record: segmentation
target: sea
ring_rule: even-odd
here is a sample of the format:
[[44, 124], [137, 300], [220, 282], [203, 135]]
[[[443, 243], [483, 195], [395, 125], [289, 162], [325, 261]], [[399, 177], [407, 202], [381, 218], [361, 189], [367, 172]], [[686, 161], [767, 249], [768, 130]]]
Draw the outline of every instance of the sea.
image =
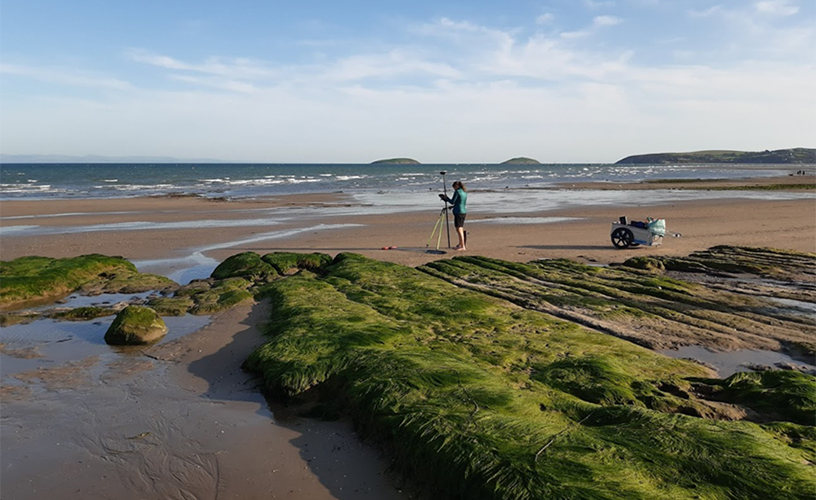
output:
[[586, 182], [632, 183], [648, 180], [671, 179], [730, 179], [784, 175], [796, 171], [797, 166], [761, 165], [657, 165], [567, 164], [511, 165], [507, 164], [437, 164], [402, 165], [392, 164], [323, 164], [153, 163], [2, 163], [0, 167], [0, 200], [112, 198], [170, 195], [194, 195], [211, 198], [241, 199], [280, 195], [342, 192], [352, 194], [392, 193], [396, 196], [442, 190], [456, 180], [462, 180], [470, 191], [490, 191], [547, 188], [563, 183]]

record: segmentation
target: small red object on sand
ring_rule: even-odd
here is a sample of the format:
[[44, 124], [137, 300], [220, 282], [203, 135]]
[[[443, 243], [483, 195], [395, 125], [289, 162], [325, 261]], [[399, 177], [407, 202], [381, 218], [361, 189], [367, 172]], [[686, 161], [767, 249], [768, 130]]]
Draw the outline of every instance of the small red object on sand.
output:
[[383, 250], [387, 250], [396, 249], [398, 248], [395, 246], [385, 246], [380, 248]]

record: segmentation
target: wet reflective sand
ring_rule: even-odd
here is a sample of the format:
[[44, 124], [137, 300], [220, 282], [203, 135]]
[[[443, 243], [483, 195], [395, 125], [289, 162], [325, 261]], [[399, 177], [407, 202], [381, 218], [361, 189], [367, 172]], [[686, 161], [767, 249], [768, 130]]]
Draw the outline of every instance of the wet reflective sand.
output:
[[150, 348], [116, 352], [111, 350], [72, 361], [45, 363], [46, 367], [21, 371], [3, 378], [2, 437], [2, 498], [17, 499], [157, 498], [212, 499], [292, 498], [383, 499], [412, 498], [386, 476], [387, 465], [375, 449], [360, 442], [347, 423], [295, 419], [281, 422], [273, 415], [253, 380], [239, 369], [243, 358], [262, 340], [255, 326], [268, 318], [265, 306], [242, 306], [216, 317], [213, 323], [195, 333]]

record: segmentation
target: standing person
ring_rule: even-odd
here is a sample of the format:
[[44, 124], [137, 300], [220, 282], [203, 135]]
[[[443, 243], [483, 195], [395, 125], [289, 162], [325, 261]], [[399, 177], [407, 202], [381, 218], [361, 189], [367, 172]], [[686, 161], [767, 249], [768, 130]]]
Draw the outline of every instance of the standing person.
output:
[[454, 192], [454, 196], [450, 199], [444, 194], [439, 194], [439, 197], [452, 205], [452, 211], [454, 215], [454, 223], [459, 240], [459, 244], [453, 250], [462, 251], [466, 250], [465, 242], [464, 225], [466, 214], [467, 191], [464, 185], [461, 181], [455, 181], [452, 185]]

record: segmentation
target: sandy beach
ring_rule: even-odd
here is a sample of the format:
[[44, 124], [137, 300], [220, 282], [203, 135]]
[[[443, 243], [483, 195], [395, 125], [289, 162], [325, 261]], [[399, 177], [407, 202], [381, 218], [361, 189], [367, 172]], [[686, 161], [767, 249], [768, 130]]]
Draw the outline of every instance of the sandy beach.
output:
[[[285, 409], [270, 410], [239, 364], [263, 340], [256, 327], [270, 314], [264, 303], [231, 310], [214, 317], [210, 325], [195, 333], [123, 358], [100, 378], [93, 363], [65, 368], [83, 375], [67, 388], [48, 386], [55, 374], [28, 374], [35, 387], [29, 392], [4, 388], [3, 498], [39, 498], [47, 494], [68, 498], [410, 498], [385, 472], [389, 463], [373, 448], [359, 444], [349, 424], [284, 419]], [[2, 201], [2, 228], [39, 225], [39, 233], [10, 232], [0, 240], [0, 259], [9, 260], [28, 255], [66, 257], [92, 253], [119, 255], [137, 263], [153, 262], [148, 271], [168, 273], [186, 265], [183, 260], [195, 254], [215, 263], [239, 252], [299, 251], [328, 253], [353, 252], [381, 260], [414, 266], [458, 254], [442, 243], [443, 254], [426, 253], [428, 239], [440, 210], [431, 201], [427, 210], [373, 215], [344, 193], [232, 201], [185, 197], [134, 198], [113, 200]], [[467, 224], [469, 254], [522, 262], [544, 258], [565, 258], [591, 264], [609, 264], [640, 255], [684, 255], [718, 245], [770, 247], [816, 253], [816, 193], [796, 200], [767, 200], [734, 198], [642, 204], [637, 193], [644, 189], [715, 189], [735, 186], [735, 181], [612, 185], [601, 183], [561, 186], [575, 191], [612, 189], [632, 192], [631, 203], [534, 212], [480, 212], [478, 190], [471, 194]], [[610, 223], [622, 216], [641, 221], [647, 217], [666, 218], [668, 232], [662, 246], [615, 249], [609, 238]], [[816, 184], [814, 176], [743, 181], [738, 185]], [[57, 412], [65, 415], [60, 427], [31, 431], [30, 421], [45, 425]], [[58, 485], [70, 477], [76, 489], [67, 494]], [[287, 211], [300, 214], [304, 210], [316, 213], [308, 217], [279, 217]], [[344, 215], [330, 215], [335, 208], [358, 208]], [[66, 230], [97, 225], [105, 227], [91, 232]], [[55, 455], [53, 441], [68, 442]], [[537, 196], [547, 197], [550, 190], [539, 190]]]
[[[452, 253], [436, 255], [425, 253], [439, 210], [431, 200], [427, 210], [367, 215], [365, 206], [359, 206], [347, 194], [329, 194], [286, 196], [253, 200], [226, 201], [189, 197], [23, 201], [3, 201], [0, 211], [5, 229], [34, 223], [44, 228], [109, 225], [104, 231], [27, 235], [23, 233], [1, 239], [0, 255], [4, 261], [27, 255], [63, 257], [92, 253], [119, 255], [133, 261], [179, 258], [198, 251], [218, 261], [243, 250], [264, 253], [283, 250], [326, 253], [355, 252], [373, 258], [413, 266], [437, 259], [450, 257]], [[646, 205], [640, 202], [638, 192], [645, 189], [667, 189], [667, 183], [616, 184], [588, 183], [563, 186], [577, 193], [587, 189], [631, 191], [631, 203], [552, 210], [544, 212], [505, 211], [500, 214], [479, 212], [479, 192], [472, 193], [466, 228], [468, 235], [468, 253], [514, 261], [527, 261], [540, 258], [564, 258], [606, 264], [642, 254], [681, 255], [719, 245], [766, 246], [816, 253], [816, 195], [796, 200], [767, 200], [735, 198], [669, 202]], [[650, 217], [666, 219], [668, 235], [661, 246], [618, 250], [610, 244], [609, 228], [621, 215], [637, 221]], [[816, 185], [816, 177], [781, 177], [741, 181], [713, 181], [671, 184], [671, 189], [708, 189], [807, 183]], [[307, 209], [320, 209], [319, 215], [275, 221], [282, 211]], [[330, 215], [333, 209], [356, 207], [358, 215]], [[199, 227], [201, 221], [219, 221], [224, 223], [215, 228]], [[230, 226], [230, 221], [249, 219], [256, 223]], [[126, 226], [137, 223], [145, 224], [146, 230], [131, 230]], [[535, 195], [546, 199], [550, 190], [539, 190]], [[447, 237], [443, 235], [441, 248], [447, 251]], [[264, 216], [267, 210], [275, 210], [276, 216]], [[337, 227], [308, 230], [320, 225]], [[157, 228], [164, 224], [173, 224], [167, 229]], [[452, 244], [457, 243], [451, 226]]]

